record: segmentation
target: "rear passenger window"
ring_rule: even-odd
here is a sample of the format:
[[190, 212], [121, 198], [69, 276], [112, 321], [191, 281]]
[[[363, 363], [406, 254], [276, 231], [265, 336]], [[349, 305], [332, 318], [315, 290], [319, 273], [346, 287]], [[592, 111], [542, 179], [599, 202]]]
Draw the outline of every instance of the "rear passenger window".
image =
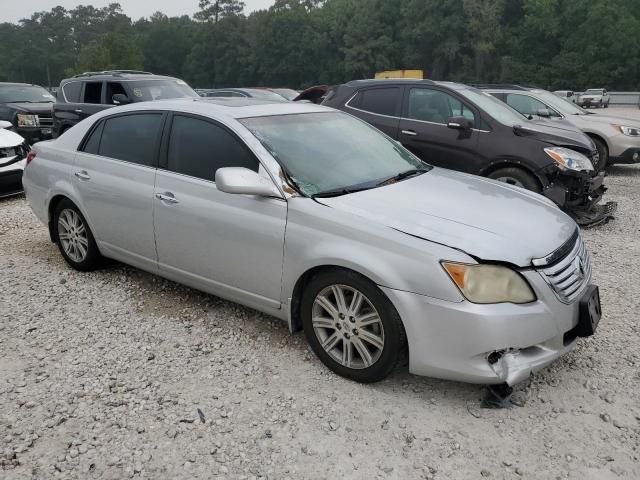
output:
[[64, 85], [63, 88], [64, 97], [68, 103], [80, 103], [80, 96], [81, 92], [82, 84], [81, 82], [71, 82]]
[[88, 139], [86, 140], [82, 149], [86, 153], [98, 155], [99, 151], [100, 141], [104, 124], [104, 122], [100, 122], [100, 123], [91, 133]]
[[87, 82], [85, 85], [84, 99], [84, 103], [99, 104], [102, 102], [102, 96], [101, 98], [102, 90], [102, 82]]
[[207, 121], [191, 117], [176, 115], [173, 119], [169, 142], [168, 155], [168, 170], [206, 180], [214, 181], [217, 169], [225, 167], [245, 167], [257, 172], [259, 168], [259, 163], [257, 159], [240, 140], [223, 128]]
[[162, 114], [135, 114], [110, 118], [104, 121], [99, 149], [99, 155], [142, 165], [154, 166], [156, 158], [156, 147], [161, 126]]
[[400, 102], [400, 88], [377, 88], [360, 91], [356, 97], [348, 105], [372, 113], [391, 116], [397, 116]]

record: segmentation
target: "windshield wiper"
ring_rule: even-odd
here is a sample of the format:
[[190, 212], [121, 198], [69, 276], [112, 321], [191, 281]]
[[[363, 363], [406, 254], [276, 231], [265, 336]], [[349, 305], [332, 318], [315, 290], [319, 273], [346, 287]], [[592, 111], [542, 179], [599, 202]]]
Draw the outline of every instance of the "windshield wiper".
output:
[[314, 194], [310, 198], [324, 198], [335, 197], [367, 190], [373, 188], [372, 186], [368, 186], [364, 187], [344, 187], [336, 189], [328, 190]]
[[418, 168], [419, 169], [414, 169], [403, 172], [389, 178], [388, 178], [377, 184], [378, 187], [398, 182], [410, 177], [420, 175], [428, 171], [428, 169]]

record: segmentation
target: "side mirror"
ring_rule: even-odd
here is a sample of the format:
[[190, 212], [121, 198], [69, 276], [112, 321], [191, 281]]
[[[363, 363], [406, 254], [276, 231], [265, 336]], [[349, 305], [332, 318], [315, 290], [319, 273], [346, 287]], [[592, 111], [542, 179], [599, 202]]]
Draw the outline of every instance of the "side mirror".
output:
[[231, 194], [258, 195], [257, 196], [282, 198], [282, 196], [271, 180], [263, 177], [251, 170], [241, 167], [225, 167], [217, 170], [215, 177], [216, 186], [219, 191]]
[[551, 113], [550, 110], [546, 109], [539, 109], [536, 111], [536, 115], [543, 118], [549, 118], [551, 117]]
[[447, 125], [448, 128], [453, 129], [464, 131], [472, 130], [473, 126], [473, 122], [467, 118], [462, 116], [457, 116], [449, 119]]
[[1, 121], [0, 119], [0, 129], [9, 129], [13, 128], [13, 126], [11, 122], [5, 121]]
[[131, 103], [131, 102], [127, 96], [123, 94], [114, 94], [112, 97], [112, 103], [115, 105], [125, 105]]

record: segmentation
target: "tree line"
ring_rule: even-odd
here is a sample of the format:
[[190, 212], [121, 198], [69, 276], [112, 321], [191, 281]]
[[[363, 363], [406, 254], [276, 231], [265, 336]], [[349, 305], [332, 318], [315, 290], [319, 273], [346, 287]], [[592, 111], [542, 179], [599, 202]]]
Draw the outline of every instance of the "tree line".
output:
[[200, 0], [200, 11], [193, 16], [169, 17], [160, 12], [136, 21], [125, 15], [117, 2], [103, 8], [82, 6], [69, 10], [59, 6], [48, 11], [38, 12], [16, 24], [0, 23], [0, 81], [16, 81], [56, 86], [61, 79], [80, 72], [114, 69], [139, 69], [183, 78], [195, 87], [264, 86], [302, 88], [319, 84], [336, 84], [353, 79], [370, 78], [377, 71], [410, 68], [423, 69], [427, 78], [466, 82], [514, 82], [554, 89], [582, 89], [599, 86], [618, 90], [640, 90], [640, 0], [276, 0], [271, 8], [246, 14], [240, 0]]

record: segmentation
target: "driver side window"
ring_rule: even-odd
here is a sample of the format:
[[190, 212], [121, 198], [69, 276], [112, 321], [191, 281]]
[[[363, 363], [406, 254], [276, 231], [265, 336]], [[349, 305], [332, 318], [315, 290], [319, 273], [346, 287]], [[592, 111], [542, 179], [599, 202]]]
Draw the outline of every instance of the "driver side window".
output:
[[447, 93], [436, 90], [421, 88], [412, 88], [409, 94], [409, 106], [407, 118], [417, 120], [446, 125], [451, 117], [462, 116], [475, 123], [475, 116], [473, 111], [461, 102]]

